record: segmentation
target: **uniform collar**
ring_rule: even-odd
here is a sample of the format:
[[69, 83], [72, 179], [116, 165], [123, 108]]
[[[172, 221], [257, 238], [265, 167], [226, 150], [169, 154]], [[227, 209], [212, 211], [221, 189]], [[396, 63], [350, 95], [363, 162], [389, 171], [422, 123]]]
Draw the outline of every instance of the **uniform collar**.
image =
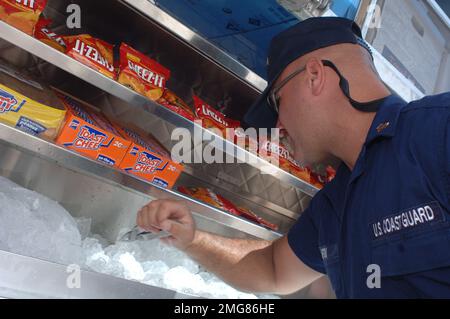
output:
[[351, 183], [364, 173], [366, 166], [366, 158], [369, 146], [379, 139], [391, 138], [395, 136], [399, 116], [402, 110], [407, 104], [404, 100], [397, 95], [390, 95], [380, 102], [378, 110], [374, 119], [363, 147], [353, 170], [350, 176], [350, 183]]
[[395, 136], [397, 124], [402, 109], [407, 103], [401, 98], [397, 95], [393, 94], [385, 98], [381, 103], [377, 112], [366, 139], [365, 146], [369, 145], [374, 141], [379, 138], [385, 137], [386, 138]]
[[339, 190], [345, 190], [349, 184], [355, 181], [365, 171], [366, 165], [366, 161], [367, 147], [376, 140], [380, 138], [391, 138], [395, 135], [399, 117], [402, 110], [407, 104], [403, 99], [396, 95], [390, 95], [380, 102], [379, 108], [370, 129], [364, 145], [352, 172], [346, 165], [342, 163], [337, 172], [335, 179], [323, 189], [324, 194], [329, 198], [332, 203], [340, 203], [340, 199], [346, 196]]

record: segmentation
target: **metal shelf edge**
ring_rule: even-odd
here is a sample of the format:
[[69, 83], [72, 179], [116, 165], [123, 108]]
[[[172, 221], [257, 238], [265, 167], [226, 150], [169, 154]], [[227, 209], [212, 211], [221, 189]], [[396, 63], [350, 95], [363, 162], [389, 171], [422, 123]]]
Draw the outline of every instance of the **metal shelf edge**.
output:
[[[142, 299], [155, 298], [180, 299], [198, 299], [199, 297], [186, 295], [175, 291], [166, 289], [116, 277], [81, 269], [79, 273], [81, 279], [80, 286], [75, 289], [68, 286], [67, 282], [69, 266], [0, 250], [0, 296], [13, 299], [19, 298], [62, 298], [79, 299], [77, 298], [95, 299], [100, 298], [108, 299], [123, 298], [127, 299], [134, 298]], [[77, 265], [70, 265], [73, 267]]]
[[149, 1], [135, 0], [122, 0], [120, 1], [128, 5], [147, 17], [151, 19], [165, 29], [170, 31], [177, 36], [202, 53], [207, 56], [213, 61], [221, 65], [236, 75], [244, 81], [261, 92], [267, 87], [267, 81], [239, 62], [210, 42], [201, 36], [191, 30], [186, 26], [154, 4]]
[[283, 235], [215, 208], [184, 195], [177, 192], [159, 187], [136, 177], [125, 173], [117, 169], [92, 160], [55, 144], [30, 135], [19, 130], [0, 123], [0, 142], [8, 144], [15, 148], [26, 151], [47, 160], [54, 161], [59, 165], [80, 172], [86, 173], [100, 179], [105, 182], [116, 184], [129, 190], [162, 199], [174, 199], [178, 200], [183, 199], [194, 214], [221, 224], [238, 230], [259, 238], [267, 240], [275, 240]]

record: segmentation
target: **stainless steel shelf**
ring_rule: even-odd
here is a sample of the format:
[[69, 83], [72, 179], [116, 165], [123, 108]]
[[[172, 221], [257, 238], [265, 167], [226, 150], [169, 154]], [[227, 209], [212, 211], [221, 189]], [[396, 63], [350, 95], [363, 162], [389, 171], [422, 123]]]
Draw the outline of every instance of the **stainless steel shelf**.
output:
[[215, 208], [172, 190], [164, 189], [114, 168], [105, 165], [89, 159], [55, 144], [27, 134], [19, 130], [0, 123], [0, 143], [7, 144], [12, 147], [30, 153], [34, 156], [53, 162], [58, 165], [68, 168], [75, 171], [93, 176], [107, 183], [113, 183], [121, 187], [150, 196], [153, 198], [164, 199], [184, 200], [190, 209], [195, 215], [222, 225], [232, 228], [261, 239], [270, 240], [276, 239], [282, 236], [280, 233], [269, 230], [254, 223]]
[[[164, 107], [144, 97], [115, 81], [99, 73], [85, 65], [77, 61], [30, 36], [1, 21], [0, 22], [0, 37], [18, 47], [77, 77], [124, 101], [133, 106], [141, 108], [178, 127], [184, 127], [194, 134], [194, 130], [201, 131], [203, 135], [215, 135], [213, 139], [215, 147], [233, 157], [239, 159], [246, 159], [245, 163], [259, 169], [270, 168], [270, 175], [284, 182], [297, 188], [304, 193], [310, 196], [314, 196], [318, 192], [317, 188], [258, 157], [258, 156], [239, 147], [233, 143], [206, 130], [197, 124], [192, 122]], [[125, 0], [134, 3], [143, 5], [147, 3], [146, 1], [137, 1]]]
[[149, 1], [141, 0], [121, 0], [121, 1], [163, 27], [163, 28], [168, 30], [213, 61], [221, 65], [236, 75], [261, 92], [267, 87], [267, 81], [239, 62], [207, 40], [191, 30], [173, 17]]
[[7, 252], [0, 250], [0, 298], [19, 299], [39, 299], [43, 298], [62, 299], [171, 299], [193, 299], [198, 297], [190, 296], [166, 289], [148, 285], [133, 281], [93, 272], [80, 269], [80, 286], [76, 288], [70, 288], [67, 283], [68, 275], [67, 266], [30, 257]]

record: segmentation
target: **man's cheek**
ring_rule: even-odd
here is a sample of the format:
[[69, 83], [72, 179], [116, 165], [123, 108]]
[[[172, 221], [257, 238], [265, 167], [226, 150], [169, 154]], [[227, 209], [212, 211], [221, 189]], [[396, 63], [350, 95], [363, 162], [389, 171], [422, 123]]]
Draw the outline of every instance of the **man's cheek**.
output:
[[281, 123], [283, 123], [283, 128], [284, 128], [281, 133], [282, 133], [282, 135], [286, 136], [289, 141], [289, 142], [293, 147], [293, 140], [296, 139], [296, 127], [298, 124], [298, 122], [290, 120], [287, 120]]
[[304, 153], [302, 151], [301, 146], [300, 148], [299, 143], [293, 143], [292, 147], [293, 149], [293, 153], [292, 155], [295, 160], [299, 163], [303, 163], [304, 159]]

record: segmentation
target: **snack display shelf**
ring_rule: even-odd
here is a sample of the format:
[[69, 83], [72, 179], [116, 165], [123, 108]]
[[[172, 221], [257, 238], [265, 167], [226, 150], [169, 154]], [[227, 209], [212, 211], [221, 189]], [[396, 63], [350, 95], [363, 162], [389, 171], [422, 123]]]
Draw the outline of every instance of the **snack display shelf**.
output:
[[305, 194], [312, 197], [318, 192], [318, 188], [302, 180], [272, 164], [252, 153], [217, 135], [203, 128], [198, 124], [192, 122], [185, 118], [133, 91], [119, 83], [99, 73], [85, 65], [75, 60], [53, 48], [1, 21], [0, 22], [0, 38], [1, 38], [45, 61], [81, 79], [135, 107], [140, 108], [159, 117], [161, 119], [177, 127], [187, 128], [193, 134], [194, 130], [202, 132], [202, 135], [209, 136], [213, 136], [212, 140], [216, 148], [231, 156], [239, 161], [245, 160], [245, 163], [257, 169], [261, 169], [266, 173], [281, 181], [297, 188]]
[[151, 198], [180, 200], [184, 200], [195, 216], [208, 220], [226, 227], [238, 230], [244, 233], [261, 239], [272, 240], [279, 238], [282, 234], [270, 230], [256, 224], [213, 207], [177, 192], [172, 190], [164, 189], [114, 168], [89, 159], [55, 144], [25, 133], [19, 130], [0, 123], [0, 144], [27, 152], [33, 157], [38, 157], [72, 170], [78, 173], [87, 174], [106, 183], [112, 183], [116, 186], [142, 194]]
[[178, 38], [183, 40], [196, 50], [200, 52], [206, 57], [222, 66], [236, 75], [254, 88], [261, 92], [267, 87], [267, 81], [251, 70], [233, 58], [225, 52], [183, 24], [150, 1], [134, 0], [122, 0], [120, 1], [159, 24], [163, 28], [175, 34]]

